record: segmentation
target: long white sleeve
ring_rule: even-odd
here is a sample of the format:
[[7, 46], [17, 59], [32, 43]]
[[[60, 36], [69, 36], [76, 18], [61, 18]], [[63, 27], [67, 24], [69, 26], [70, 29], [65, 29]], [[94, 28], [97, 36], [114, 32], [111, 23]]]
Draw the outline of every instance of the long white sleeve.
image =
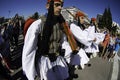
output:
[[71, 24], [70, 27], [70, 29], [73, 34], [77, 40], [86, 46], [87, 46], [91, 45], [91, 41], [90, 43], [87, 38], [88, 36], [88, 31], [86, 31], [80, 30], [82, 29], [78, 26], [74, 24]]
[[35, 74], [36, 76], [35, 63], [35, 56], [37, 48], [37, 44], [38, 40], [37, 38], [40, 31], [40, 29], [41, 19], [37, 20], [30, 25], [30, 27], [29, 27], [27, 32], [25, 38], [23, 49], [22, 56], [22, 65], [23, 71], [27, 77], [28, 79], [29, 80], [34, 80]]

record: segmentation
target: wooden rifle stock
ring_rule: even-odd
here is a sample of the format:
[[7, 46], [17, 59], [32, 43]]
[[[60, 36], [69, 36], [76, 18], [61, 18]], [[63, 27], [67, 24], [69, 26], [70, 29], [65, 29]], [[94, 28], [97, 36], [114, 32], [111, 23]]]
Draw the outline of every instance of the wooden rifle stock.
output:
[[75, 50], [76, 52], [78, 47], [76, 42], [71, 31], [70, 30], [67, 23], [65, 22], [62, 23], [62, 24], [64, 28], [65, 34], [67, 35], [68, 41], [70, 45], [73, 52], [74, 52]]

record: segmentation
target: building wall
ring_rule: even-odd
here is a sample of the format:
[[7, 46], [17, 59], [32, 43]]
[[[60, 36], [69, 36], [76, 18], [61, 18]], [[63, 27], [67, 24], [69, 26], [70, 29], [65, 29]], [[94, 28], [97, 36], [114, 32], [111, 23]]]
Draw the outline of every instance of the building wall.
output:
[[[83, 12], [86, 16], [85, 20], [86, 18], [85, 22], [86, 21], [89, 23], [90, 20], [88, 18], [85, 12], [84, 12], [77, 8], [73, 6], [74, 7], [70, 7], [64, 8], [62, 9], [61, 13], [67, 22], [73, 22], [74, 20], [74, 18], [71, 14], [72, 14], [75, 15], [77, 11], [79, 11]], [[65, 10], [70, 10], [68, 11], [72, 13], [70, 14], [71, 13], [69, 13]]]

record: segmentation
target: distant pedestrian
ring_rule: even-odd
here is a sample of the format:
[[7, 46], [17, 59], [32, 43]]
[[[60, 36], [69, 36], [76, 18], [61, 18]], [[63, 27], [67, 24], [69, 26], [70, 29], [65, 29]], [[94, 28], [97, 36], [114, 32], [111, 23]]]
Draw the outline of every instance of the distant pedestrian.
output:
[[8, 35], [10, 42], [10, 46], [12, 49], [14, 45], [13, 34], [13, 24], [12, 19], [9, 23], [8, 28]]
[[15, 42], [15, 46], [18, 47], [18, 41], [20, 29], [19, 19], [17, 18], [15, 18], [15, 22], [13, 24], [13, 35]]
[[109, 59], [109, 60], [113, 59], [113, 58], [117, 53], [118, 55], [118, 52], [120, 48], [120, 38], [118, 34], [117, 35], [115, 42], [115, 47], [113, 53], [113, 55], [112, 53]]
[[6, 66], [10, 72], [13, 72], [12, 68], [11, 70], [12, 65], [11, 60], [11, 56], [10, 52], [11, 54], [10, 49], [10, 44], [8, 34], [7, 28], [7, 24], [4, 24], [1, 30], [1, 32], [0, 32], [2, 37], [4, 41], [3, 45], [0, 51], [1, 54], [3, 58], [2, 58], [5, 63]]
[[111, 58], [111, 57], [113, 54], [115, 48], [116, 36], [113, 34], [111, 34], [110, 38], [110, 42], [108, 46], [108, 50], [106, 54], [106, 56], [108, 59]]

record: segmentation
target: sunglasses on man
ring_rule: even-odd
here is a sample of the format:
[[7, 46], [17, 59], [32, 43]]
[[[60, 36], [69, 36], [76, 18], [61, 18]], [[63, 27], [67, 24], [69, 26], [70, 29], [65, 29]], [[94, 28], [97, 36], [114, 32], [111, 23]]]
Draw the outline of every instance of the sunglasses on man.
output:
[[62, 7], [63, 7], [63, 3], [54, 3], [55, 7], [61, 6]]

